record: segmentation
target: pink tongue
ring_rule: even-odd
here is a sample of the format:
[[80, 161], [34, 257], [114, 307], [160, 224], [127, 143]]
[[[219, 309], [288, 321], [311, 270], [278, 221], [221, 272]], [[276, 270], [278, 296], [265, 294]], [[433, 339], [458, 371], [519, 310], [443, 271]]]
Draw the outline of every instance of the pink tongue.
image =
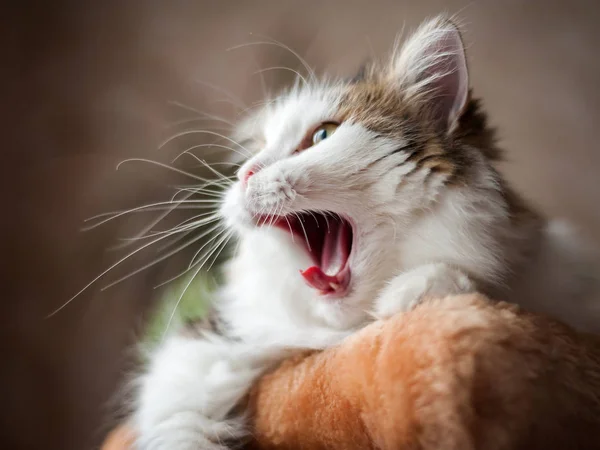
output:
[[312, 266], [307, 269], [301, 272], [301, 274], [310, 286], [324, 293], [332, 292], [340, 288], [340, 281], [337, 276], [331, 276], [324, 273], [318, 266]]

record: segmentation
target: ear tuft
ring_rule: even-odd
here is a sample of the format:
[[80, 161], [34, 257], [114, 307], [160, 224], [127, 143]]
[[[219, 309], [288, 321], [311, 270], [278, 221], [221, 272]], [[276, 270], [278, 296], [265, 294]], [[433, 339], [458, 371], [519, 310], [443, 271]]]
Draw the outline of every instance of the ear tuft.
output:
[[392, 63], [392, 76], [408, 100], [421, 103], [432, 117], [443, 130], [450, 132], [454, 129], [468, 102], [469, 92], [468, 72], [465, 51], [458, 27], [448, 19], [439, 17], [424, 24], [414, 33], [394, 56]]

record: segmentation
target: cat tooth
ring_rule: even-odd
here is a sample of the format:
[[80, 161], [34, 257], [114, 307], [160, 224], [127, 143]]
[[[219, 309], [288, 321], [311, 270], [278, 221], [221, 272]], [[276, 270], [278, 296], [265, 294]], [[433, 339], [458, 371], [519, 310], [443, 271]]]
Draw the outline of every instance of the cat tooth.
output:
[[335, 290], [339, 290], [340, 286], [340, 285], [336, 283], [330, 282], [329, 284], [332, 289]]

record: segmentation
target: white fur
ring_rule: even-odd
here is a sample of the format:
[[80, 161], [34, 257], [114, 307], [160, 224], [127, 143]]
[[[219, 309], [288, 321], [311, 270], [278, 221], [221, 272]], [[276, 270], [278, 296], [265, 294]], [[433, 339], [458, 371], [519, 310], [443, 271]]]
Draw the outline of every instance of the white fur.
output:
[[[398, 187], [413, 165], [401, 164], [409, 155], [403, 151], [376, 164], [370, 164], [403, 145], [402, 137], [378, 137], [359, 123], [343, 122], [333, 136], [298, 154], [292, 154], [306, 133], [322, 121], [334, 120], [341, 94], [340, 86], [323, 84], [296, 89], [261, 111], [251, 131], [260, 134], [261, 150], [240, 169], [241, 179], [251, 169], [254, 173], [245, 188], [241, 180], [230, 187], [221, 210], [228, 226], [236, 231], [240, 244], [236, 255], [226, 267], [227, 280], [215, 304], [229, 328], [231, 340], [172, 337], [156, 353], [146, 374], [142, 377], [138, 407], [133, 419], [140, 434], [138, 446], [145, 450], [221, 449], [223, 439], [244, 435], [243, 417], [231, 416], [232, 408], [241, 400], [257, 377], [289, 349], [331, 347], [375, 317], [385, 317], [413, 306], [424, 296], [468, 292], [482, 283], [503, 298], [558, 317], [580, 327], [598, 330], [600, 314], [596, 296], [599, 282], [582, 260], [584, 247], [561, 227], [540, 231], [535, 223], [512, 223], [496, 172], [477, 149], [472, 150], [475, 177], [468, 186], [445, 189], [443, 175], [430, 177], [427, 168]], [[252, 226], [252, 214], [289, 214], [305, 210], [328, 210], [351, 218], [355, 230], [350, 266], [352, 273], [349, 295], [339, 300], [323, 300], [297, 273], [313, 264], [306, 253], [284, 230]], [[416, 35], [393, 66], [399, 80], [405, 85], [411, 81], [427, 88], [413, 72], [431, 64], [416, 60], [438, 35], [446, 36], [448, 29], [438, 30], [433, 22]], [[460, 82], [454, 95], [464, 96], [464, 80]], [[455, 104], [447, 114], [455, 114]]]
[[374, 316], [379, 319], [388, 318], [401, 311], [407, 311], [415, 307], [423, 299], [471, 292], [475, 291], [475, 285], [465, 273], [458, 269], [443, 263], [422, 265], [394, 277], [380, 293], [375, 303]]

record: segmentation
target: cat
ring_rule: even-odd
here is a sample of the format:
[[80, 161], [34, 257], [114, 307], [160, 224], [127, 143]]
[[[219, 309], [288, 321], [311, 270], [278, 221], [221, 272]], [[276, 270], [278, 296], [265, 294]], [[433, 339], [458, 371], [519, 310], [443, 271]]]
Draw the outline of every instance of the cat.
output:
[[567, 226], [548, 222], [514, 192], [494, 167], [502, 155], [479, 101], [471, 95], [464, 44], [457, 25], [442, 15], [425, 23], [400, 47], [395, 48], [388, 64], [372, 63], [350, 81], [319, 81], [312, 77], [304, 84], [298, 84], [243, 120], [232, 138], [253, 155], [238, 170], [238, 180], [227, 189], [221, 204], [222, 219], [238, 236], [239, 248], [225, 268], [226, 280], [215, 301], [215, 331], [200, 334], [178, 333], [168, 338], [153, 354], [146, 371], [138, 379], [139, 389], [132, 421], [139, 434], [137, 445], [139, 449], [226, 449], [228, 441], [242, 438], [247, 432], [243, 413], [233, 413], [259, 375], [297, 349], [320, 349], [333, 346], [368, 323], [410, 309], [430, 297], [478, 291], [556, 317], [580, 329], [594, 331], [600, 330], [600, 307], [594, 296], [598, 291], [594, 254]]

